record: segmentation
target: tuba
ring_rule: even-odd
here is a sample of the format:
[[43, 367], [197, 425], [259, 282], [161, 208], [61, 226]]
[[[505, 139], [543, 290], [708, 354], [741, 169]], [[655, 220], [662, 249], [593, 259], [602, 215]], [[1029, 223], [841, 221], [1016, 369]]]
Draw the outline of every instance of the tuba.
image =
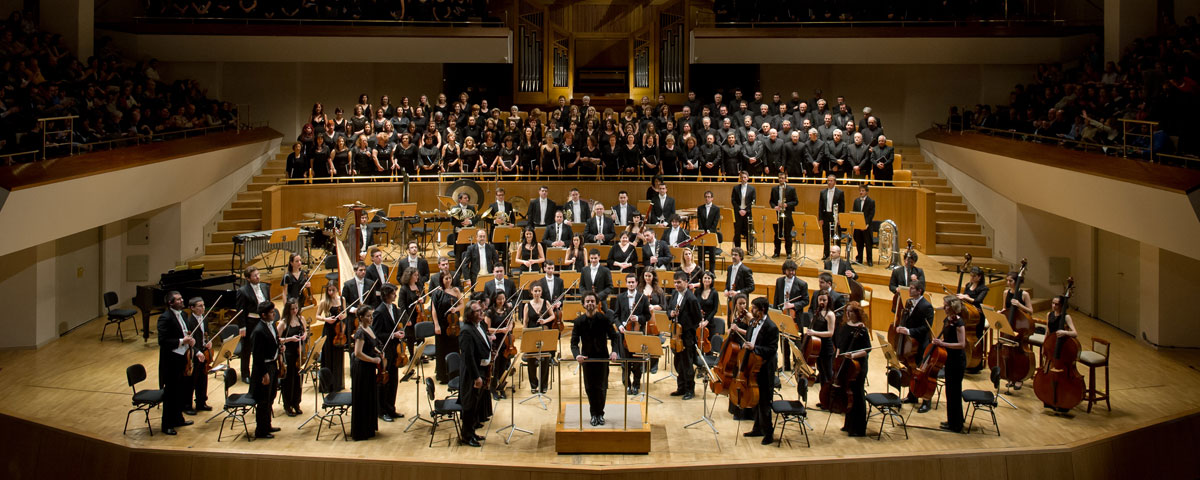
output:
[[879, 241], [878, 245], [879, 251], [879, 264], [886, 265], [889, 270], [899, 267], [900, 263], [900, 258], [898, 240], [898, 229], [893, 220], [888, 219], [883, 221], [880, 225], [878, 233]]

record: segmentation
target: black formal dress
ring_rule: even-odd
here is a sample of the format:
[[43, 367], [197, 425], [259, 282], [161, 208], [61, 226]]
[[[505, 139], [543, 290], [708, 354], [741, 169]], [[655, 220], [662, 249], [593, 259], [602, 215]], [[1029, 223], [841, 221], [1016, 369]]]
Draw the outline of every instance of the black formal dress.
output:
[[288, 299], [295, 298], [299, 299], [303, 290], [304, 282], [309, 279], [309, 274], [307, 271], [301, 270], [298, 275], [298, 276], [289, 272], [284, 275], [282, 279], [282, 285], [286, 291], [286, 296]]
[[[528, 376], [532, 392], [545, 392], [549, 386], [550, 380], [549, 374], [550, 358], [540, 357], [536, 358], [527, 358]], [[539, 319], [551, 318], [549, 301], [544, 300], [541, 308], [536, 308], [532, 302], [526, 304], [523, 308], [524, 325], [526, 329], [535, 328], [548, 328], [549, 324], [539, 324]]]
[[[303, 362], [300, 349], [302, 342], [290, 342], [285, 344], [284, 359], [287, 366], [286, 373], [280, 380], [281, 384], [280, 394], [282, 398], [285, 409], [293, 408], [299, 411], [301, 396], [302, 377], [298, 369]], [[299, 325], [286, 325], [280, 337], [285, 338], [302, 335], [306, 329], [301, 318]]]
[[[851, 435], [864, 436], [866, 431], [867, 415], [867, 410], [865, 398], [865, 383], [868, 372], [869, 362], [869, 351], [867, 355], [857, 359], [860, 365], [860, 370], [851, 387], [854, 393], [852, 405], [846, 414], [843, 428]], [[857, 327], [846, 327], [847, 333], [841, 336], [838, 347], [840, 352], [850, 352], [870, 348], [870, 342], [869, 333], [864, 325]]]
[[442, 384], [447, 384], [450, 378], [446, 357], [449, 353], [459, 351], [458, 337], [448, 335], [449, 319], [447, 317], [452, 307], [457, 302], [458, 297], [440, 291], [434, 293], [432, 307], [435, 313], [441, 333], [435, 335], [435, 369], [437, 381]]
[[[574, 356], [583, 356], [590, 360], [608, 360], [610, 356], [610, 344], [613, 351], [620, 351], [621, 338], [605, 313], [598, 311], [592, 315], [585, 314], [575, 319], [571, 339], [571, 349]], [[605, 406], [609, 371], [609, 364], [605, 362], [584, 362], [581, 367], [585, 389], [588, 399], [591, 416], [603, 418]]]
[[[609, 251], [607, 266], [610, 271], [614, 270], [623, 273], [637, 273], [638, 257], [637, 248], [630, 242], [626, 247], [622, 248], [619, 244], [612, 247]], [[615, 263], [630, 263], [629, 267], [617, 269]]]
[[[328, 386], [331, 392], [338, 392], [344, 390], [345, 359], [344, 350], [353, 345], [345, 345], [339, 346], [334, 344], [337, 329], [342, 329], [348, 339], [354, 333], [349, 331], [349, 322], [345, 320], [339, 320], [332, 323], [326, 323], [323, 332], [324, 346], [321, 353], [321, 363], [323, 367], [331, 369], [332, 377]], [[342, 312], [342, 305], [330, 307], [329, 312], [324, 316], [335, 317]]]
[[[944, 366], [947, 414], [947, 422], [951, 431], [961, 431], [963, 424], [962, 383], [965, 372], [967, 359], [964, 349], [947, 349], [947, 358]], [[958, 342], [958, 328], [964, 326], [963, 320], [959, 317], [946, 317], [943, 329], [944, 342], [953, 344]], [[1047, 332], [1053, 332], [1048, 327]]]
[[[378, 429], [379, 403], [377, 377], [377, 364], [360, 361], [354, 361], [352, 369], [352, 389], [351, 434], [354, 440], [364, 440], [374, 437]], [[376, 352], [380, 347], [378, 340], [364, 328], [360, 327], [353, 335], [353, 340], [363, 340], [362, 350], [365, 355], [374, 357], [378, 356]]]

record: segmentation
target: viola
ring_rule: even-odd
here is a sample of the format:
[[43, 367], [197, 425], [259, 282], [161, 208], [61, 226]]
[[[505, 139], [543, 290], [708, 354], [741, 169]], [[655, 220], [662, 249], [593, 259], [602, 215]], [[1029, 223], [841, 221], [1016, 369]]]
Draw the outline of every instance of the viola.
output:
[[1009, 382], [1021, 382], [1028, 378], [1032, 372], [1034, 363], [1033, 354], [1027, 340], [1034, 330], [1032, 319], [1021, 309], [1010, 304], [1013, 299], [1020, 301], [1022, 297], [1021, 290], [1025, 275], [1028, 260], [1022, 259], [1021, 266], [1011, 291], [1006, 297], [1006, 316], [1016, 335], [1002, 334], [988, 356], [989, 366], [993, 371], [993, 376], [997, 376]]
[[[1084, 394], [1085, 384], [1076, 364], [1081, 350], [1080, 344], [1076, 338], [1052, 332], [1046, 335], [1043, 345], [1041, 366], [1034, 378], [1034, 392], [1046, 405], [1060, 409], [1072, 409], [1081, 402]], [[1069, 299], [1073, 288], [1073, 278], [1068, 277], [1064, 299]], [[1065, 301], [1062, 306], [1063, 316], [1067, 311], [1067, 306]]]

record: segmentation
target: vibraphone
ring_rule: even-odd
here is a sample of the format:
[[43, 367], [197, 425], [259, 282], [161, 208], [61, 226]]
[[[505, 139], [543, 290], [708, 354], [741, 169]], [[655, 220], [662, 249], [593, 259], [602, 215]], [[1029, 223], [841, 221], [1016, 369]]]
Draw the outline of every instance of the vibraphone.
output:
[[[265, 254], [273, 251], [277, 253], [265, 258], [265, 264], [262, 268], [268, 271], [272, 271], [276, 268], [286, 268], [291, 252], [299, 253], [306, 264], [311, 262], [311, 247], [312, 239], [310, 233], [306, 230], [293, 227], [254, 232], [236, 235], [232, 238], [233, 244], [231, 272], [239, 276], [246, 266]], [[275, 232], [293, 229], [296, 232], [293, 239], [287, 241], [275, 243], [270, 242]], [[289, 253], [279, 254], [280, 250]]]

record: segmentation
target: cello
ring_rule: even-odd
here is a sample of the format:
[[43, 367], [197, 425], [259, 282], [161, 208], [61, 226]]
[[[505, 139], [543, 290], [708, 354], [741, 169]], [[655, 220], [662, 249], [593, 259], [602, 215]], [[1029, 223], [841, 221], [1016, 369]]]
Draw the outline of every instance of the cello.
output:
[[[900, 362], [907, 368], [908, 372], [902, 372], [903, 376], [901, 383], [908, 383], [908, 376], [914, 368], [920, 347], [917, 341], [909, 335], [899, 333], [898, 328], [904, 326], [915, 305], [915, 299], [911, 298], [905, 301], [902, 308], [896, 310], [894, 320], [889, 326], [887, 333], [888, 342], [893, 345]], [[900, 294], [898, 292], [895, 298], [899, 298]]]
[[[819, 397], [821, 404], [825, 409], [833, 413], [845, 413], [849, 411], [854, 401], [855, 392], [853, 386], [861, 370], [861, 363], [850, 356], [856, 352], [839, 352], [836, 356], [832, 365], [833, 373], [821, 386]], [[866, 334], [865, 326], [854, 327], [850, 334], [852, 339], [857, 336]]]
[[[741, 348], [736, 361], [738, 366], [736, 374], [732, 379], [732, 384], [729, 391], [730, 402], [739, 407], [745, 409], [753, 408], [758, 404], [760, 392], [756, 378], [764, 363], [762, 357], [754, 354], [752, 349]], [[751, 331], [766, 317], [765, 316], [752, 320], [750, 327]]]
[[1013, 285], [1006, 299], [1005, 312], [1007, 320], [1016, 335], [1001, 334], [988, 356], [989, 366], [992, 370], [993, 381], [997, 382], [1000, 377], [1011, 384], [1024, 381], [1032, 373], [1033, 361], [1033, 354], [1027, 341], [1034, 330], [1032, 320], [1022, 309], [1012, 305], [1012, 300], [1023, 301], [1022, 286], [1027, 265], [1027, 259], [1022, 259], [1020, 268], [1013, 279]]
[[[948, 355], [947, 350], [943, 347], [930, 343], [925, 349], [920, 366], [914, 371], [910, 385], [910, 393], [915, 397], [930, 401], [938, 386], [938, 374], [945, 365]], [[944, 326], [938, 338], [943, 338], [948, 328]]]
[[[741, 352], [745, 339], [741, 334], [731, 329], [722, 347], [717, 365], [712, 370], [716, 381], [709, 382], [710, 389], [717, 395], [728, 393], [731, 387], [740, 365], [737, 361], [740, 357]], [[744, 315], [744, 309], [735, 313], [730, 320], [731, 325]], [[732, 336], [737, 335], [736, 341]]]
[[[1083, 400], [1085, 383], [1076, 363], [1082, 348], [1076, 337], [1061, 335], [1056, 331], [1046, 335], [1041, 352], [1041, 366], [1034, 378], [1035, 395], [1049, 407], [1064, 411], [1072, 409]], [[1065, 285], [1065, 289], [1060, 306], [1063, 317], [1067, 315], [1069, 298], [1073, 290], [1073, 278], [1069, 277]]]

